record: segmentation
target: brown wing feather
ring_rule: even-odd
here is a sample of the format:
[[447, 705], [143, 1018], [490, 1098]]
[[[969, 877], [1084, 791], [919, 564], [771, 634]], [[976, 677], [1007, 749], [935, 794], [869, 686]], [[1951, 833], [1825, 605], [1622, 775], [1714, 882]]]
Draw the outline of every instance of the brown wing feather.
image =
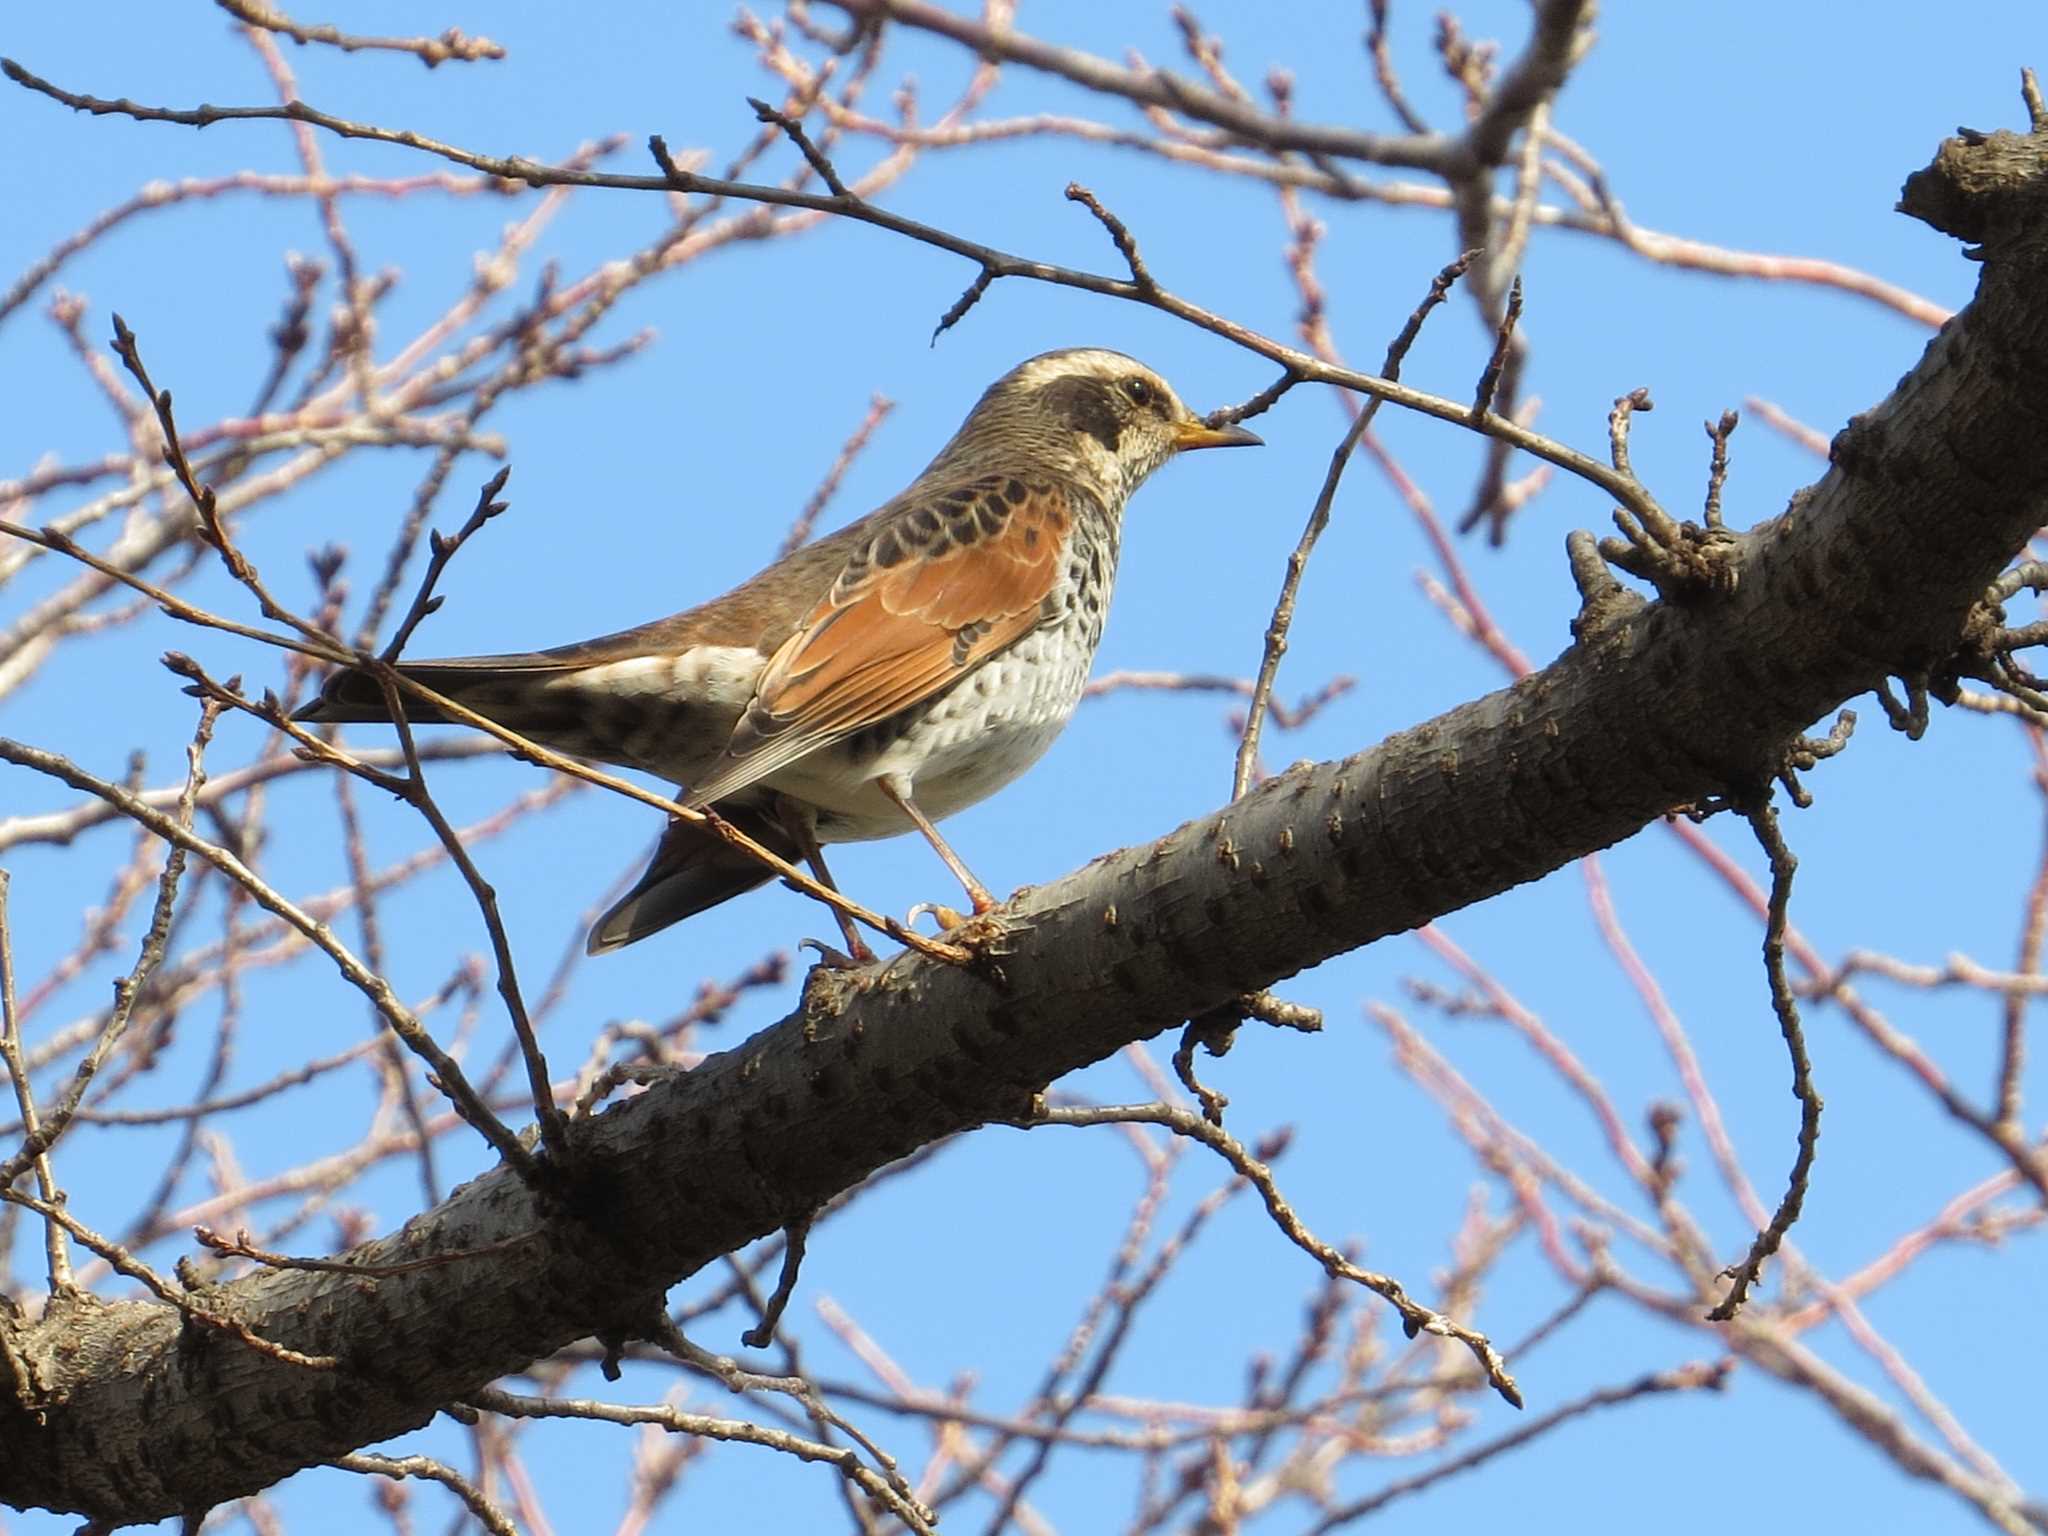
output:
[[922, 497], [882, 523], [803, 623], [769, 660], [751, 703], [716, 770], [692, 791], [692, 804], [709, 804], [821, 748], [907, 709], [944, 689], [1036, 628], [1058, 579], [1074, 512], [1063, 490], [999, 477]]

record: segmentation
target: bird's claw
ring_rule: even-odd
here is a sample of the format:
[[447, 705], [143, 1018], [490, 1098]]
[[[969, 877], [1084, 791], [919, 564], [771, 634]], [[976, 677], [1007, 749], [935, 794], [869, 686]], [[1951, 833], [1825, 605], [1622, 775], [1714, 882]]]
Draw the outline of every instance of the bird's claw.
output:
[[798, 949], [810, 948], [820, 956], [819, 963], [827, 969], [843, 971], [860, 969], [875, 962], [877, 957], [867, 945], [856, 938], [854, 953], [850, 954], [819, 939], [806, 937], [798, 942]]
[[925, 902], [912, 908], [906, 920], [913, 924], [919, 915], [930, 914], [938, 925], [940, 939], [945, 943], [965, 952], [976, 965], [991, 964], [1008, 949], [1004, 941], [1004, 925], [994, 914], [993, 902], [987, 910], [966, 914], [938, 902]]
[[906, 926], [914, 926], [920, 916], [929, 915], [933, 918], [942, 936], [965, 925], [970, 919], [955, 909], [938, 902], [920, 902], [909, 909], [906, 918]]

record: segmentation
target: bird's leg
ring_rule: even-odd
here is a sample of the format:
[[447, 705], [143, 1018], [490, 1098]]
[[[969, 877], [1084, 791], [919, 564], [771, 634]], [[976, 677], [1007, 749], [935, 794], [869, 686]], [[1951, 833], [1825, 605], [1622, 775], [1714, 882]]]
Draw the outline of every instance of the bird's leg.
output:
[[[776, 796], [778, 815], [820, 884], [836, 892], [840, 890], [826, 865], [815, 830], [816, 811], [786, 796]], [[828, 961], [841, 958], [848, 959], [853, 967], [873, 963], [877, 957], [861, 936], [852, 919], [836, 906], [831, 908], [847, 947], [845, 956], [824, 955]]]
[[960, 881], [969, 898], [973, 914], [978, 916], [991, 910], [996, 904], [986, 887], [976, 878], [942, 836], [932, 822], [912, 800], [908, 779], [899, 773], [880, 777], [875, 782], [885, 796], [904, 813]]

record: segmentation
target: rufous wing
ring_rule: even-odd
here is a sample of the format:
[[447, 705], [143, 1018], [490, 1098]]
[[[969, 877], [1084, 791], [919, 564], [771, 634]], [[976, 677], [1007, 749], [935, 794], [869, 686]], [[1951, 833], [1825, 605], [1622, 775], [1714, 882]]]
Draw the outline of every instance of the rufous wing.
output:
[[802, 624], [768, 661], [755, 695], [718, 764], [690, 795], [692, 805], [708, 805], [814, 752], [934, 696], [1036, 628], [1059, 579], [1074, 515], [1068, 496], [1057, 487], [998, 477], [923, 496], [881, 525]]

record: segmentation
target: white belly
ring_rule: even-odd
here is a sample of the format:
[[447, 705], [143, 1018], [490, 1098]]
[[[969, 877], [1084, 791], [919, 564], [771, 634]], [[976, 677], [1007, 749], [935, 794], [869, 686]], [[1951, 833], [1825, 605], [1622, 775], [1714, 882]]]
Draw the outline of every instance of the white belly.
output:
[[882, 776], [900, 774], [910, 779], [914, 801], [936, 821], [989, 797], [1033, 765], [1064, 728], [1083, 692], [1093, 649], [1076, 643], [1072, 632], [1050, 627], [1032, 634], [940, 697], [895, 741], [851, 775], [841, 747], [829, 748], [772, 775], [766, 784], [820, 808], [818, 830], [822, 841], [845, 842], [892, 836], [911, 830], [910, 824], [873, 783]]

